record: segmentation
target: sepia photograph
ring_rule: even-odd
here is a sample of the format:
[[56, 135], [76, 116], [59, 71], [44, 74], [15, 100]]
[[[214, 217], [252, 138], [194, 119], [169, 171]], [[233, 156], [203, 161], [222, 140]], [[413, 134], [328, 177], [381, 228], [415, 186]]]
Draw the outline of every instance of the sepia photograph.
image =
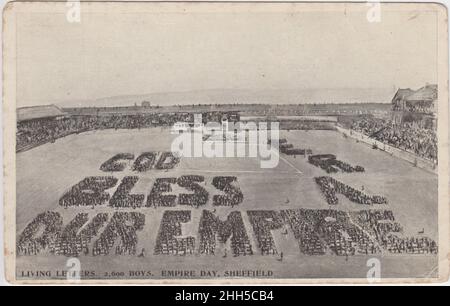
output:
[[3, 10], [3, 134], [5, 271], [8, 282], [19, 284], [236, 284], [437, 283], [448, 281], [449, 206], [448, 133], [448, 46], [447, 7], [434, 3], [416, 3], [176, 2], [9, 2]]

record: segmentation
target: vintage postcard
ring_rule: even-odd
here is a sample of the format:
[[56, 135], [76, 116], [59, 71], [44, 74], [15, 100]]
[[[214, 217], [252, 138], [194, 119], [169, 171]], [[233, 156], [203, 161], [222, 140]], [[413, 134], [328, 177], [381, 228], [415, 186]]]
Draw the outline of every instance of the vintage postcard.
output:
[[442, 282], [448, 279], [449, 259], [448, 42], [447, 9], [436, 3], [309, 3], [81, 2], [73, 0], [65, 2], [10, 2], [3, 11], [3, 79], [5, 250], [7, 280], [13, 283], [41, 283], [261, 284]]

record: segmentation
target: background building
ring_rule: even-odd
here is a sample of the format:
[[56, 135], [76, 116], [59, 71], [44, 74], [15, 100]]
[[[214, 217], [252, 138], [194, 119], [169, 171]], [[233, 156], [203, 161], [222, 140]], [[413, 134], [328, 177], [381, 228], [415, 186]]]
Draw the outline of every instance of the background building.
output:
[[427, 85], [417, 90], [408, 89], [399, 89], [394, 96], [392, 100], [393, 120], [394, 124], [399, 124], [407, 122], [410, 122], [424, 128], [436, 128], [437, 100], [437, 85]]

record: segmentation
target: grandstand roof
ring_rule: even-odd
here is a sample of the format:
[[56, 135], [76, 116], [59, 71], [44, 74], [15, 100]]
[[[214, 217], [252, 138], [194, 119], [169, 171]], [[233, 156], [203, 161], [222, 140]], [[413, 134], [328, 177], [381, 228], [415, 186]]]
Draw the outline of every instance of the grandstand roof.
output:
[[436, 99], [437, 97], [437, 85], [427, 85], [419, 89], [412, 94], [408, 96], [407, 96], [406, 100], [409, 101], [432, 101]]
[[392, 102], [394, 102], [398, 100], [413, 101], [432, 101], [436, 99], [437, 97], [437, 85], [432, 84], [434, 85], [427, 85], [419, 89], [414, 91], [409, 88], [405, 89], [399, 89], [392, 100]]
[[47, 105], [27, 107], [17, 108], [17, 122], [28, 120], [44, 118], [49, 118], [63, 116], [67, 115], [67, 113], [63, 112], [60, 108], [52, 104], [53, 105]]
[[406, 89], [398, 89], [397, 93], [395, 94], [394, 99], [395, 100], [396, 98], [401, 100], [409, 96], [415, 92], [412, 89], [408, 88]]

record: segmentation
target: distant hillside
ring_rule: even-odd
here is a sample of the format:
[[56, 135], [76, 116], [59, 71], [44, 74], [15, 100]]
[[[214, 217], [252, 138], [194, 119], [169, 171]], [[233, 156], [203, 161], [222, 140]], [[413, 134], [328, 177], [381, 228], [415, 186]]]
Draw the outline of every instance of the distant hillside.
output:
[[154, 106], [205, 104], [311, 104], [315, 103], [319, 104], [326, 103], [389, 103], [395, 93], [394, 88], [388, 89], [376, 88], [378, 89], [313, 89], [291, 90], [266, 90], [262, 91], [237, 89], [235, 90], [215, 90], [161, 93], [157, 93], [137, 95], [129, 95], [108, 97], [93, 100], [73, 101], [63, 101], [55, 104], [61, 107], [105, 107], [128, 106], [136, 104], [140, 105], [142, 101], [148, 101]]

